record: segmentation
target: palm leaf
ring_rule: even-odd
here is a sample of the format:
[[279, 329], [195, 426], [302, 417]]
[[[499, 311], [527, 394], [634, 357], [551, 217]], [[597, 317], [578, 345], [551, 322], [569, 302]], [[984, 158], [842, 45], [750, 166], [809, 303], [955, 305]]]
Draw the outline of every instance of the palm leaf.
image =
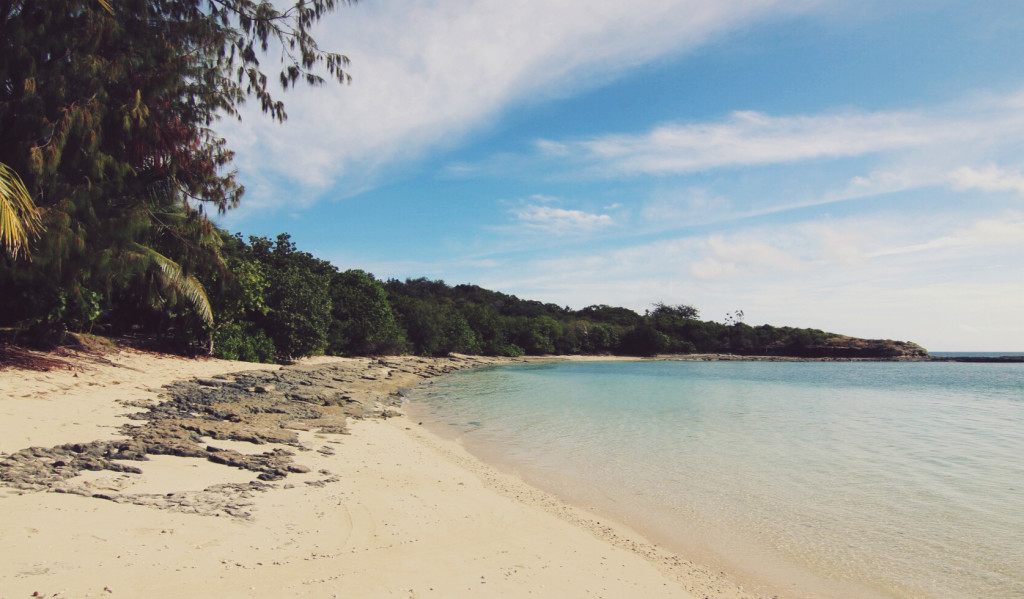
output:
[[14, 258], [21, 252], [28, 256], [27, 244], [42, 231], [39, 209], [35, 206], [26, 187], [16, 172], [4, 164], [0, 162], [0, 245]]
[[193, 276], [185, 273], [177, 263], [151, 248], [135, 243], [133, 244], [135, 250], [150, 260], [158, 267], [164, 285], [185, 297], [205, 323], [212, 326], [214, 322], [212, 308], [205, 290], [200, 282]]

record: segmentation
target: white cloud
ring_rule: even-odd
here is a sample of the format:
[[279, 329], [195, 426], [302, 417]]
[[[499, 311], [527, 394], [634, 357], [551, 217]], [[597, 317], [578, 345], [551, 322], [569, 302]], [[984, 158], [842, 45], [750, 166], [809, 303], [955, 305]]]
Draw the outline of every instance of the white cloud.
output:
[[867, 254], [870, 258], [948, 249], [956, 249], [962, 251], [967, 249], [976, 250], [996, 246], [1024, 245], [1024, 217], [1016, 213], [1009, 213], [998, 219], [979, 219], [967, 227], [957, 228], [947, 235], [943, 235], [920, 243], [886, 248]]
[[760, 241], [742, 241], [726, 240], [722, 235], [712, 235], [707, 242], [709, 251], [705, 257], [691, 265], [690, 272], [698, 280], [716, 279], [726, 277], [745, 276], [749, 273], [781, 270], [792, 271], [805, 269], [808, 265], [802, 260], [791, 253], [780, 249], [768, 243]]
[[944, 171], [933, 166], [925, 167], [916, 166], [912, 169], [904, 167], [898, 170], [881, 170], [865, 175], [854, 176], [845, 187], [838, 191], [826, 193], [822, 201], [837, 201], [895, 193], [912, 189], [942, 184], [947, 180]]
[[641, 208], [640, 215], [652, 228], [671, 227], [684, 223], [688, 225], [703, 224], [720, 220], [734, 216], [730, 201], [706, 189], [698, 188], [688, 188], [681, 192], [673, 193], [659, 192]]
[[[1019, 109], [1019, 93], [1008, 97], [978, 101], [977, 105], [957, 108], [966, 110], [966, 116], [951, 116], [948, 108], [898, 112], [852, 113], [831, 113], [789, 116], [775, 116], [749, 111], [735, 112], [722, 121], [687, 124], [663, 124], [643, 134], [629, 135], [612, 134], [572, 141], [540, 140], [537, 144], [538, 154], [544, 158], [566, 162], [569, 168], [578, 168], [605, 175], [688, 173], [712, 169], [789, 163], [818, 159], [831, 159], [926, 149], [940, 150], [948, 155], [956, 155], [968, 146], [973, 150], [979, 145], [990, 146], [1019, 140], [1024, 133], [1024, 116]], [[964, 170], [957, 179], [965, 185], [1020, 189], [1024, 182], [1020, 176], [991, 170], [984, 171]], [[899, 179], [858, 178], [853, 181], [854, 187], [900, 186]]]
[[529, 205], [515, 211], [515, 215], [523, 225], [530, 229], [558, 235], [595, 231], [615, 224], [611, 216], [604, 214], [596, 214], [575, 210], [570, 210], [548, 206], [536, 205]]
[[862, 264], [865, 258], [862, 248], [865, 242], [865, 233], [862, 229], [852, 230], [840, 230], [829, 224], [814, 224], [814, 230], [820, 244], [820, 255], [825, 261], [842, 265], [856, 266]]
[[909, 114], [850, 114], [784, 117], [775, 117], [749, 111], [734, 113], [723, 122], [680, 125], [662, 125], [642, 135], [612, 135], [583, 141], [563, 143], [545, 142], [542, 150], [556, 156], [574, 156], [581, 161], [597, 163], [621, 174], [684, 173], [714, 168], [782, 163], [824, 157], [830, 158], [862, 155], [866, 153], [920, 145], [935, 140], [937, 132], [916, 116]]
[[1012, 191], [1024, 196], [1024, 176], [1018, 171], [1005, 170], [995, 165], [988, 165], [981, 168], [963, 167], [953, 172], [950, 177], [951, 182], [955, 188], [961, 190], [978, 189], [984, 191]]
[[[792, 286], [793, 290], [824, 289], [860, 284], [885, 285], [895, 288], [923, 286], [964, 276], [982, 278], [974, 258], [979, 254], [991, 257], [987, 264], [998, 266], [1008, 247], [1024, 244], [1024, 215], [1010, 212], [999, 218], [980, 218], [961, 226], [956, 218], [946, 216], [918, 217], [915, 230], [907, 230], [904, 214], [893, 212], [845, 219], [814, 219], [788, 224], [765, 224], [744, 228], [728, 234], [694, 235], [651, 241], [637, 239], [612, 248], [588, 246], [553, 257], [545, 254], [514, 270], [530, 274], [504, 279], [503, 285], [528, 285], [535, 290], [568, 288], [591, 281], [601, 281], [607, 289], [627, 288], [633, 280], [648, 285], [670, 282], [675, 286], [705, 289], [733, 289], [740, 296], [771, 285]], [[1024, 268], [1018, 259], [1009, 260], [1008, 268]]]
[[241, 125], [225, 121], [218, 128], [230, 139], [243, 139], [245, 144], [233, 144], [243, 179], [272, 190], [249, 190], [269, 204], [282, 189], [298, 187], [312, 197], [343, 180], [343, 195], [371, 185], [384, 167], [422, 156], [428, 150], [453, 145], [473, 129], [484, 126], [512, 104], [565, 93], [615, 77], [630, 67], [698, 46], [716, 35], [741, 27], [756, 19], [805, 10], [816, 3], [812, 0], [640, 0], [626, 4], [617, 0], [561, 0], [553, 2], [486, 0], [400, 0], [384, 3], [361, 3], [329, 15], [316, 31], [322, 47], [342, 51], [352, 59], [353, 85], [295, 89], [283, 95], [290, 118], [283, 127], [269, 122], [250, 106]]

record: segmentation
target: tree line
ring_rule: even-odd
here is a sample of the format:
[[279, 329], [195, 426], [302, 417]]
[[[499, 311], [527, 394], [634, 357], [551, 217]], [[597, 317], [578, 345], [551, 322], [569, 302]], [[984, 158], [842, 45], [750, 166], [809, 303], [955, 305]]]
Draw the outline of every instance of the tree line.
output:
[[154, 288], [155, 296], [142, 302], [121, 288], [91, 294], [91, 310], [52, 310], [46, 303], [32, 302], [28, 291], [50, 283], [30, 267], [14, 273], [10, 268], [0, 269], [0, 276], [20, 275], [25, 284], [0, 298], [0, 326], [28, 338], [51, 338], [65, 331], [93, 332], [113, 336], [145, 336], [166, 349], [186, 353], [209, 353], [220, 358], [259, 362], [285, 362], [311, 355], [355, 356], [401, 354], [436, 356], [458, 353], [498, 356], [610, 354], [644, 356], [667, 353], [724, 353], [801, 355], [801, 351], [822, 344], [833, 335], [817, 330], [703, 321], [693, 306], [657, 304], [643, 314], [621, 307], [593, 305], [578, 310], [518, 297], [469, 284], [451, 285], [427, 278], [381, 280], [360, 269], [343, 270], [298, 248], [289, 235], [244, 238], [213, 227], [205, 246], [217, 259], [186, 262], [203, 301], [197, 303]]
[[214, 356], [249, 361], [285, 361], [316, 354], [354, 356], [410, 353], [429, 357], [458, 353], [504, 356], [559, 354], [614, 354], [644, 356], [665, 353], [717, 352], [796, 355], [833, 337], [819, 330], [767, 326], [752, 327], [734, 320], [727, 324], [700, 320], [698, 310], [692, 306], [657, 304], [643, 315], [626, 308], [595, 304], [579, 310], [526, 299], [472, 285], [449, 285], [442, 281], [423, 278], [383, 281], [360, 269], [343, 270], [298, 248], [287, 233], [272, 239], [219, 232], [219, 253], [225, 268], [198, 273], [216, 319], [210, 324], [188, 303], [179, 303], [176, 310], [101, 311], [91, 325], [114, 335], [146, 330], [180, 351], [205, 351], [211, 343]]

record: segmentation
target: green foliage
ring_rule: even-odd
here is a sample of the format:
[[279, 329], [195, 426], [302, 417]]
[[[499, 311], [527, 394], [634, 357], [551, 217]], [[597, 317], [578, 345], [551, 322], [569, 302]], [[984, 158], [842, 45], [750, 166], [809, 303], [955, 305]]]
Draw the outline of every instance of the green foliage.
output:
[[494, 355], [498, 355], [510, 357], [520, 357], [525, 355], [525, 350], [522, 348], [514, 344], [509, 344], [502, 347], [502, 352]]
[[237, 115], [237, 106], [252, 97], [272, 119], [285, 120], [284, 105], [272, 95], [257, 54], [275, 44], [282, 62], [278, 79], [288, 88], [301, 80], [316, 86], [328, 78], [347, 82], [344, 56], [320, 50], [310, 32], [320, 18], [341, 3], [334, 0], [298, 0], [293, 7], [279, 10], [273, 3], [253, 0], [48, 0], [44, 2], [0, 2], [0, 239], [8, 254], [21, 253], [40, 227], [47, 231], [32, 242], [32, 262], [0, 259], [0, 281], [6, 291], [0, 299], [0, 325], [45, 330], [100, 328], [114, 334], [130, 329], [152, 332], [185, 348], [204, 344], [215, 329], [213, 306], [204, 284], [227, 279], [214, 228], [204, 214], [208, 210], [224, 211], [236, 205], [244, 190], [229, 167], [233, 154], [209, 126], [222, 114]]
[[[252, 246], [240, 254], [256, 262], [266, 275], [266, 314], [251, 309], [248, 316], [272, 333], [274, 341], [294, 348], [277, 354], [297, 356], [319, 351], [320, 344], [294, 345], [300, 339], [318, 339], [324, 324], [309, 317], [324, 300], [312, 298], [324, 287], [323, 275], [329, 278], [330, 311], [326, 351], [343, 355], [367, 355], [403, 351], [431, 357], [455, 352], [507, 356], [554, 354], [619, 354], [649, 356], [664, 353], [713, 353], [862, 356], [873, 349], [831, 347], [835, 337], [817, 330], [750, 326], [734, 318], [727, 324], [698, 320], [699, 313], [693, 306], [657, 304], [643, 316], [625, 308], [591, 306], [577, 311], [467, 285], [450, 286], [443, 282], [424, 279], [390, 280], [383, 284], [362, 270], [336, 271], [331, 265], [296, 250], [286, 234], [275, 243], [263, 238], [251, 238]], [[285, 295], [306, 298], [299, 302], [307, 312], [293, 317], [304, 321], [301, 335], [293, 320], [281, 321], [290, 312], [281, 305], [280, 289], [286, 289]], [[302, 272], [310, 286], [302, 291], [290, 277]], [[228, 263], [235, 264], [237, 251], [232, 250]], [[284, 325], [296, 327], [284, 335], [280, 331]]]
[[332, 321], [328, 337], [328, 352], [337, 355], [370, 355], [399, 353], [405, 349], [405, 338], [397, 324], [383, 286], [370, 275], [360, 270], [349, 270], [334, 275], [330, 285], [332, 308]]
[[263, 330], [250, 323], [232, 323], [219, 328], [214, 335], [214, 341], [215, 345], [214, 356], [222, 359], [269, 363], [274, 362], [277, 353], [272, 340]]
[[435, 302], [411, 296], [397, 296], [392, 301], [413, 352], [419, 355], [431, 356], [444, 355], [452, 352], [465, 353], [479, 353], [481, 349], [475, 334], [468, 321], [454, 306], [450, 299], [442, 298]]
[[265, 266], [257, 260], [250, 249], [238, 235], [233, 237], [222, 234], [224, 246], [222, 250], [226, 269], [213, 272], [208, 284], [213, 290], [213, 304], [219, 320], [224, 325], [241, 320], [256, 320], [267, 314], [266, 294], [269, 287], [268, 277]]
[[79, 290], [77, 294], [68, 294], [58, 291], [57, 298], [53, 305], [53, 310], [45, 316], [47, 320], [63, 322], [77, 330], [90, 331], [102, 313], [101, 297], [99, 293], [84, 288]]
[[553, 354], [557, 353], [556, 342], [561, 336], [563, 331], [559, 322], [549, 316], [543, 315], [533, 318], [520, 320], [521, 328], [516, 340], [517, 344], [521, 346], [527, 354], [538, 355]]
[[265, 300], [267, 311], [262, 320], [263, 327], [269, 334], [281, 360], [287, 361], [300, 357], [325, 353], [327, 346], [327, 337], [331, 322], [331, 302], [329, 289], [332, 277], [337, 270], [329, 263], [297, 250], [289, 235], [281, 233], [274, 242], [266, 238], [250, 238], [251, 256], [260, 264], [267, 276], [267, 286]]
[[[742, 311], [731, 312], [728, 324], [699, 320], [699, 310], [687, 304], [670, 305], [658, 302], [643, 317], [630, 309], [603, 305], [592, 305], [577, 311], [555, 305], [532, 301], [470, 285], [449, 286], [443, 282], [420, 278], [403, 281], [389, 280], [384, 285], [402, 328], [406, 331], [411, 351], [425, 355], [441, 355], [450, 351], [467, 351], [456, 347], [474, 347], [488, 355], [557, 354], [618, 354], [647, 356], [662, 353], [728, 353], [782, 355], [854, 355], [858, 350], [829, 349], [831, 335], [815, 330], [772, 327], [768, 325], [751, 327], [742, 322]], [[457, 322], [452, 313], [462, 315], [476, 339], [471, 339], [458, 326], [446, 328], [445, 322]]]
[[648, 324], [644, 324], [627, 331], [621, 338], [620, 351], [625, 354], [641, 356], [651, 356], [666, 352], [670, 346], [669, 337]]
[[620, 338], [615, 326], [605, 324], [596, 324], [585, 321], [580, 321], [578, 325], [581, 329], [581, 336], [580, 353], [589, 354], [597, 354], [613, 352], [620, 344]]
[[654, 304], [654, 309], [650, 315], [656, 318], [665, 318], [673, 320], [697, 320], [699, 317], [699, 310], [692, 306], [684, 304], [674, 305], [667, 305], [661, 302]]
[[648, 324], [667, 338], [667, 342], [663, 351], [674, 353], [692, 353], [697, 350], [698, 345], [709, 348], [714, 347], [713, 335], [706, 330], [708, 325], [697, 320], [699, 313], [696, 308], [683, 304], [674, 306], [658, 303], [645, 319]]
[[591, 305], [577, 312], [577, 316], [593, 322], [597, 322], [624, 327], [631, 327], [636, 326], [641, 323], [642, 317], [634, 311], [626, 308], [603, 305]]
[[271, 287], [268, 302], [271, 308], [268, 316], [270, 333], [282, 359], [287, 360], [304, 356], [322, 354], [327, 347], [327, 333], [330, 323], [330, 300], [327, 290], [329, 279], [325, 276], [311, 273], [296, 265], [290, 265], [276, 272], [274, 282]]
[[480, 346], [475, 334], [462, 314], [455, 310], [448, 310], [442, 313], [442, 332], [443, 338], [440, 353], [453, 353], [476, 354], [480, 353]]

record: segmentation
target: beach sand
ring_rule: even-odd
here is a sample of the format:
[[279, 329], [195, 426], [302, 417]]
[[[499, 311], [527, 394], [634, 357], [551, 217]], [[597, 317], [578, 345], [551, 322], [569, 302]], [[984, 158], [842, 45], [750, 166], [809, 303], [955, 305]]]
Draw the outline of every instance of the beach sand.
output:
[[[148, 461], [112, 460], [142, 471], [83, 470], [63, 480], [39, 485], [0, 483], [0, 599], [27, 597], [239, 597], [398, 597], [705, 598], [754, 598], [724, 578], [649, 544], [633, 531], [563, 502], [477, 460], [456, 443], [436, 436], [403, 416], [389, 418], [348, 418], [346, 434], [317, 432], [316, 426], [289, 425], [296, 439], [287, 445], [203, 438], [215, 451], [243, 457], [281, 449], [295, 454], [277, 466], [291, 472], [260, 482], [258, 472], [215, 463], [204, 457], [149, 455]], [[278, 366], [175, 357], [124, 349], [105, 354], [72, 354], [46, 372], [10, 368], [0, 369], [0, 463], [28, 448], [125, 440], [126, 415], [161, 402], [162, 387], [173, 381], [261, 369], [276, 373]], [[475, 358], [436, 359], [398, 357], [384, 360], [323, 358], [302, 361], [300, 369], [333, 368], [344, 375], [366, 416], [394, 413], [395, 392], [443, 372], [486, 363]], [[44, 451], [39, 460], [55, 461]]]

